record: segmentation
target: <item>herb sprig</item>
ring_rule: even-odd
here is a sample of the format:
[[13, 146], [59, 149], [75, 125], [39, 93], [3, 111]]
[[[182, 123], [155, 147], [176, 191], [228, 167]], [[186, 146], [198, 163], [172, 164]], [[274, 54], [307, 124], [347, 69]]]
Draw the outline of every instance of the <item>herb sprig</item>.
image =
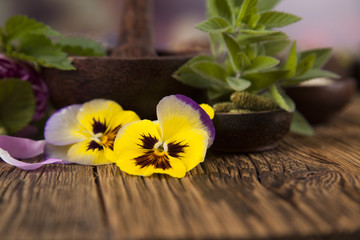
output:
[[30, 18], [26, 16], [13, 16], [7, 21], [3, 27], [0, 27], [0, 52], [2, 52], [9, 57], [33, 63], [39, 66], [45, 67], [56, 68], [62, 70], [74, 70], [75, 68], [71, 64], [68, 54], [87, 56], [105, 56], [105, 51], [101, 44], [90, 39], [75, 37], [64, 37], [58, 32], [54, 30], [49, 26]]
[[[280, 0], [207, 0], [207, 20], [198, 24], [196, 28], [209, 34], [212, 56], [197, 56], [181, 67], [173, 76], [183, 83], [199, 88], [206, 89], [210, 99], [220, 99], [228, 96], [235, 91], [244, 91], [255, 94], [270, 97], [279, 107], [290, 112], [295, 112], [295, 104], [286, 94], [283, 88], [287, 86], [295, 85], [307, 80], [320, 77], [337, 78], [336, 74], [321, 69], [329, 58], [331, 52], [330, 48], [317, 49], [296, 53], [296, 41], [291, 42], [286, 34], [278, 29], [297, 22], [302, 19], [293, 14], [272, 10]], [[303, 133], [309, 133], [310, 126], [302, 117], [297, 114], [294, 130], [304, 129]], [[285, 61], [281, 61], [276, 57], [291, 44], [291, 48]]]

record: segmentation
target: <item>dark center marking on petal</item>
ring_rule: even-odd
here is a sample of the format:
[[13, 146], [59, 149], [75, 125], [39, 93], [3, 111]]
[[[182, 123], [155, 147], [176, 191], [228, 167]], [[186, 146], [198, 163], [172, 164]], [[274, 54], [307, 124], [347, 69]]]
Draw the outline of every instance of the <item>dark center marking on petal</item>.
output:
[[103, 150], [103, 146], [99, 143], [93, 140], [91, 141], [90, 142], [87, 147], [87, 151], [93, 150], [91, 151], [99, 150], [99, 151]]
[[158, 155], [154, 153], [154, 151], [150, 150], [152, 151], [148, 151], [144, 154], [136, 158], [135, 157], [136, 162], [136, 166], [141, 166], [139, 167], [144, 168], [148, 166], [154, 166], [154, 168], [160, 168], [164, 170], [172, 168], [169, 161], [169, 158], [166, 154], [162, 155]]
[[141, 149], [147, 150], [144, 154], [134, 159], [136, 162], [136, 166], [140, 166], [142, 168], [149, 167], [147, 166], [152, 166], [155, 168], [162, 169], [164, 170], [172, 168], [170, 164], [169, 158], [168, 156], [163, 150], [162, 146], [157, 150], [154, 149], [155, 144], [159, 141], [158, 140], [157, 138], [150, 135], [142, 134], [140, 139], [142, 143], [137, 145], [143, 148]]
[[123, 125], [120, 125], [112, 129], [110, 128], [107, 130], [101, 139], [101, 143], [102, 143], [104, 147], [111, 148], [109, 149], [113, 150], [114, 142], [118, 132], [122, 126]]
[[187, 144], [183, 144], [180, 142], [171, 142], [167, 144], [168, 148], [168, 154], [172, 157], [177, 158], [181, 158], [180, 154], [183, 153], [184, 153], [186, 147], [188, 147], [188, 145]]
[[148, 137], [146, 134], [142, 134], [141, 137], [142, 144], [138, 144], [138, 146], [142, 147], [144, 149], [149, 149], [147, 150], [153, 149], [155, 145], [158, 141], [158, 139], [157, 138], [150, 135], [149, 133]]
[[106, 133], [104, 132], [108, 129], [107, 128], [106, 120], [104, 120], [104, 123], [101, 122], [99, 118], [98, 119], [97, 121], [94, 117], [93, 119], [92, 128], [93, 133], [95, 134], [102, 133]]

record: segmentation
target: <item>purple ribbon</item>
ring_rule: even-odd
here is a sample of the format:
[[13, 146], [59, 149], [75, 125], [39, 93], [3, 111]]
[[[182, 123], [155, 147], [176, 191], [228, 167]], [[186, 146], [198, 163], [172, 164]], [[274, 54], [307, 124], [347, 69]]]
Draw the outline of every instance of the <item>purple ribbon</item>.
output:
[[59, 159], [51, 158], [41, 162], [37, 163], [27, 163], [14, 158], [27, 159], [32, 158], [40, 155], [44, 153], [44, 149], [46, 142], [45, 140], [35, 141], [30, 139], [0, 135], [0, 156], [2, 160], [13, 166], [20, 168], [24, 170], [33, 170], [41, 167], [47, 164], [59, 163], [64, 164], [63, 160]]

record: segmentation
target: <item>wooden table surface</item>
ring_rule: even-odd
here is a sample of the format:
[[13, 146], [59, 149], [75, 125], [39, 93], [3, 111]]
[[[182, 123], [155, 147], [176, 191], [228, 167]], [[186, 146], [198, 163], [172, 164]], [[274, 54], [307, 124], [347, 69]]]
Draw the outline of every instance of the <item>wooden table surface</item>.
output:
[[181, 180], [163, 176], [155, 176], [147, 178], [130, 176], [122, 172], [114, 165], [96, 167], [73, 165], [55, 165], [44, 167], [35, 171], [22, 171], [0, 161], [0, 239], [6, 240], [32, 239], [36, 240], [47, 239], [186, 239], [190, 238], [205, 239], [222, 239], [226, 238], [249, 239], [360, 239], [360, 96], [357, 96], [348, 108], [325, 125], [316, 127], [316, 136], [306, 137], [289, 134], [277, 149], [260, 153], [236, 154], [224, 154], [208, 152], [205, 162], [197, 167]]

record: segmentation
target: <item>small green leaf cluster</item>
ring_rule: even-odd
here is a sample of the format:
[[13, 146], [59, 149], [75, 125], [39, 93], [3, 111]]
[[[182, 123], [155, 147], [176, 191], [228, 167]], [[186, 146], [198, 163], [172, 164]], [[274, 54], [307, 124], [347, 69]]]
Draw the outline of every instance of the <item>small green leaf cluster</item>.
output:
[[75, 68], [71, 64], [68, 54], [86, 56], [105, 56], [105, 49], [98, 43], [92, 40], [76, 37], [64, 37], [58, 32], [54, 30], [49, 26], [25, 16], [13, 16], [7, 21], [3, 27], [0, 27], [0, 52], [5, 53], [8, 57], [30, 62], [36, 65], [44, 67], [56, 68], [62, 70], [74, 70]]
[[[295, 104], [286, 94], [283, 88], [287, 86], [294, 85], [313, 78], [324, 77], [337, 78], [337, 75], [321, 69], [328, 59], [332, 50], [328, 48], [311, 50], [299, 53], [296, 50], [296, 42], [291, 43], [288, 36], [278, 28], [290, 25], [302, 19], [292, 14], [272, 10], [280, 0], [207, 0], [207, 20], [197, 25], [196, 28], [209, 34], [212, 56], [198, 56], [192, 59], [175, 72], [173, 76], [183, 83], [194, 87], [207, 89], [209, 99], [223, 99], [235, 91], [244, 91], [254, 94], [263, 95], [272, 99], [282, 109], [291, 112], [295, 112]], [[291, 45], [287, 58], [282, 62], [276, 57], [286, 48]], [[304, 119], [300, 116], [295, 119]]]

